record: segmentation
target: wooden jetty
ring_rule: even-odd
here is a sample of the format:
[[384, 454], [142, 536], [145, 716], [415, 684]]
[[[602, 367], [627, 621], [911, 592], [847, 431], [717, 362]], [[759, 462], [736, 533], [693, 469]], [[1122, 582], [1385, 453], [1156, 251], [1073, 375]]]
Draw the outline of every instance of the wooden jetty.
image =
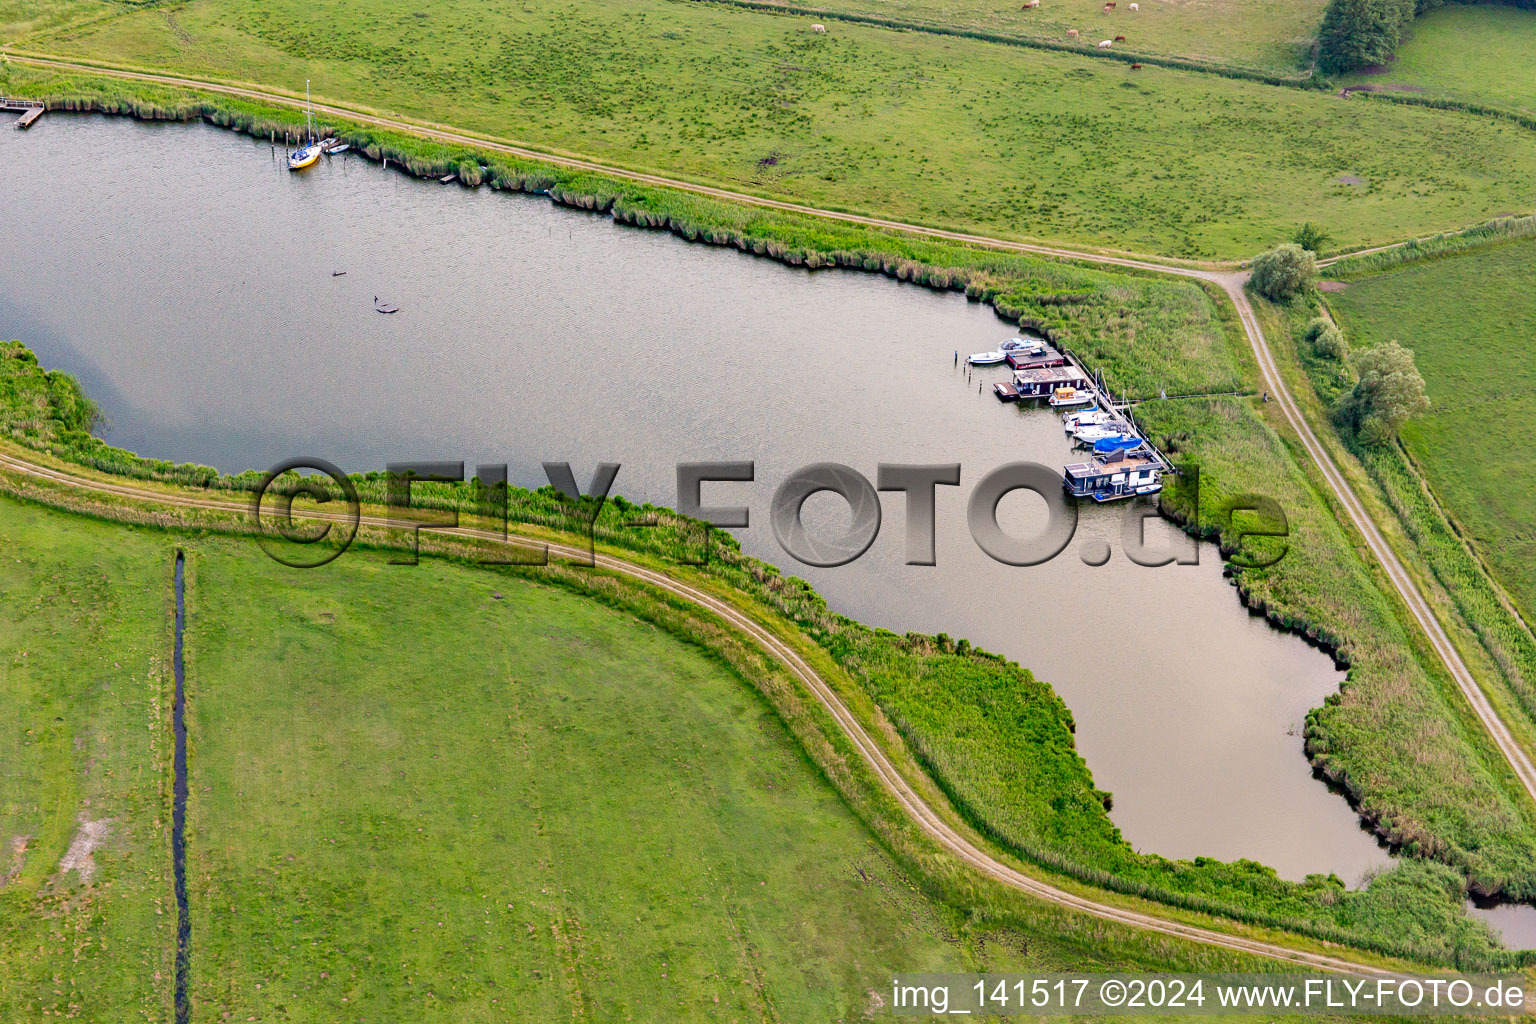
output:
[[15, 112], [20, 112], [22, 115], [15, 125], [16, 129], [23, 130], [29, 127], [46, 111], [46, 107], [40, 102], [35, 100], [0, 97], [0, 111]]

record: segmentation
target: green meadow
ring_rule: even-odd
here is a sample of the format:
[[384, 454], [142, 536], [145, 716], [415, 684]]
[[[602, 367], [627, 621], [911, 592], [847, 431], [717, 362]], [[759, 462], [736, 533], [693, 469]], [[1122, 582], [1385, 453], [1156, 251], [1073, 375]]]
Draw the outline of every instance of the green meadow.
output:
[[769, 705], [718, 661], [653, 626], [560, 588], [436, 561], [405, 568], [356, 551], [319, 573], [297, 573], [272, 563], [247, 542], [199, 544], [193, 555], [189, 647], [194, 764], [189, 837], [196, 949], [194, 1000], [210, 1018], [492, 1021], [581, 1017], [603, 1020], [847, 1019], [864, 1013], [889, 972], [1040, 962], [1005, 943], [977, 958], [970, 948], [980, 933], [924, 898], [799, 750]]
[[399, 0], [196, 0], [148, 8], [23, 40], [27, 49], [301, 90], [308, 79], [317, 95], [651, 171], [819, 205], [1001, 235], [1193, 257], [1243, 257], [1290, 234], [1303, 219], [1320, 222], [1342, 248], [1438, 231], [1528, 207], [1536, 186], [1536, 134], [1513, 123], [1459, 112], [1342, 99], [1327, 93], [1044, 51], [838, 22], [825, 36], [810, 31], [811, 19], [675, 0], [491, 6], [449, 0], [424, 7]]
[[1427, 96], [1536, 112], [1536, 10], [1493, 4], [1452, 4], [1418, 17], [1411, 24], [1395, 60], [1385, 72], [1373, 75], [1355, 75], [1345, 79], [1348, 83], [1404, 86]]
[[0, 1019], [15, 1021], [66, 1018], [105, 1023], [170, 1020], [176, 916], [171, 880], [169, 803], [172, 603], [172, 547], [163, 535], [30, 507], [0, 500]]
[[[1127, 39], [1118, 45], [1137, 53], [1179, 57], [1218, 66], [1248, 69], [1283, 76], [1302, 76], [1310, 65], [1312, 47], [1327, 0], [1288, 0], [1279, 4], [1247, 0], [1141, 0], [1138, 11], [1129, 10], [1130, 0], [1119, 2], [1113, 11], [1104, 11], [1103, 0], [1043, 0], [1038, 8], [1025, 8], [1021, 0], [807, 0], [798, 6], [933, 25], [996, 32], [1066, 44], [1075, 42], [1092, 48], [1099, 41], [1123, 34]], [[1075, 39], [1068, 33], [1074, 28], [1080, 33]]]
[[1536, 300], [1528, 286], [1536, 269], [1536, 242], [1526, 238], [1438, 259], [1404, 265], [1379, 276], [1352, 280], [1345, 291], [1327, 297], [1357, 350], [1394, 339], [1414, 350], [1432, 403], [1430, 412], [1405, 427], [1402, 440], [1442, 502], [1529, 621], [1536, 621], [1536, 456], [1521, 434], [1536, 418]]

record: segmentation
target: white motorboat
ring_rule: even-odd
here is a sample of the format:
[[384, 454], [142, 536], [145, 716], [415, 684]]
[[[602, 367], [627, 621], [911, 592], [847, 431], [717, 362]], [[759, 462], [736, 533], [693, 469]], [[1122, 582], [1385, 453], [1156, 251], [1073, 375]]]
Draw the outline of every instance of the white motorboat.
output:
[[968, 363], [974, 366], [995, 365], [1003, 363], [1007, 357], [1006, 351], [993, 351], [973, 354], [968, 357]]
[[1091, 424], [1084, 424], [1071, 429], [1072, 437], [1077, 443], [1090, 446], [1101, 440], [1121, 436], [1120, 430], [1107, 425]]
[[1089, 426], [1105, 426], [1114, 422], [1114, 416], [1110, 412], [1095, 408], [1096, 409], [1070, 411], [1062, 415], [1063, 428], [1070, 432], [1080, 427]]

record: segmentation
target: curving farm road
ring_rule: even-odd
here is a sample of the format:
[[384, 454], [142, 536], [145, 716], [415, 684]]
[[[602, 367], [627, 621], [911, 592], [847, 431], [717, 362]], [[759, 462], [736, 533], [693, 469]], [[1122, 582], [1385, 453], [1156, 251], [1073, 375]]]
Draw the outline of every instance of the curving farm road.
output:
[[[1536, 767], [1498, 715], [1438, 621], [1417, 584], [1391, 548], [1290, 394], [1245, 292], [1246, 273], [1172, 265], [1133, 255], [1118, 255], [1013, 241], [808, 206], [605, 165], [576, 157], [550, 153], [428, 125], [316, 103], [315, 110], [336, 117], [450, 143], [463, 144], [567, 167], [757, 206], [979, 246], [1196, 278], [1218, 284], [1233, 302], [1259, 366], [1264, 385], [1357, 530], [1530, 797], [1536, 802]], [[1094, 901], [1041, 882], [993, 858], [948, 825], [907, 783], [824, 680], [787, 645], [728, 605], [668, 575], [603, 555], [600, 564], [670, 591], [730, 622], [792, 671], [830, 711], [884, 785], [924, 830], [952, 853], [985, 874], [1044, 899], [1106, 919], [1157, 932], [1328, 970], [1376, 970], [1347, 960], [1233, 936]], [[49, 68], [204, 91], [290, 107], [301, 107], [303, 100], [251, 87], [103, 67], [43, 56], [8, 53], [8, 60]], [[13, 471], [47, 478], [78, 488], [191, 507], [243, 510], [243, 504], [167, 496], [152, 491], [73, 476], [1, 454], [0, 466]], [[384, 520], [365, 520], [374, 525], [388, 525]]]

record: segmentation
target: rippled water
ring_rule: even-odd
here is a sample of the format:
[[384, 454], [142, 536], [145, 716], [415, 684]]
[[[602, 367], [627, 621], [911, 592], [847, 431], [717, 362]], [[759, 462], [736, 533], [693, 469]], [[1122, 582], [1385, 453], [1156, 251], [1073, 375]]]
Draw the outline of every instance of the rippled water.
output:
[[[1074, 711], [1079, 745], [1100, 786], [1115, 792], [1113, 818], [1136, 847], [1174, 857], [1257, 858], [1291, 878], [1332, 870], [1349, 882], [1386, 857], [1340, 799], [1311, 776], [1299, 736], [1304, 717], [1340, 680], [1329, 658], [1243, 611], [1208, 546], [1198, 567], [1136, 568], [1118, 553], [1101, 569], [1083, 564], [1080, 541], [1102, 538], [1118, 548], [1121, 508], [1086, 508], [1078, 541], [1050, 565], [1006, 568], [977, 551], [962, 522], [968, 488], [995, 466], [1024, 458], [1059, 467], [1069, 448], [1052, 413], [1000, 405], [977, 385], [1005, 377], [995, 370], [969, 381], [952, 356], [994, 347], [1012, 332], [991, 310], [956, 296], [852, 272], [807, 272], [554, 207], [545, 200], [410, 180], [352, 157], [293, 175], [267, 144], [200, 125], [155, 125], [51, 114], [26, 134], [0, 127], [0, 162], [12, 197], [0, 243], [0, 335], [25, 339], [47, 365], [76, 372], [108, 413], [110, 441], [149, 455], [242, 470], [313, 454], [358, 471], [411, 457], [509, 463], [516, 482], [541, 484], [541, 460], [570, 460], [584, 482], [598, 459], [622, 462], [616, 491], [673, 505], [677, 460], [755, 459], [756, 483], [717, 486], [705, 501], [753, 509], [743, 547], [813, 581], [835, 609], [898, 631], [949, 632], [1016, 659], [1050, 681]], [[771, 491], [797, 466], [827, 460], [846, 462], [873, 479], [877, 462], [962, 462], [962, 487], [939, 489], [938, 567], [904, 566], [902, 498], [887, 496], [884, 529], [866, 558], [843, 568], [816, 571], [791, 562], [766, 527]], [[1038, 511], [1018, 495], [1003, 502], [1005, 524], [1025, 534]], [[807, 506], [824, 523], [841, 515], [830, 498]], [[373, 296], [403, 307], [396, 317], [373, 312]]]

